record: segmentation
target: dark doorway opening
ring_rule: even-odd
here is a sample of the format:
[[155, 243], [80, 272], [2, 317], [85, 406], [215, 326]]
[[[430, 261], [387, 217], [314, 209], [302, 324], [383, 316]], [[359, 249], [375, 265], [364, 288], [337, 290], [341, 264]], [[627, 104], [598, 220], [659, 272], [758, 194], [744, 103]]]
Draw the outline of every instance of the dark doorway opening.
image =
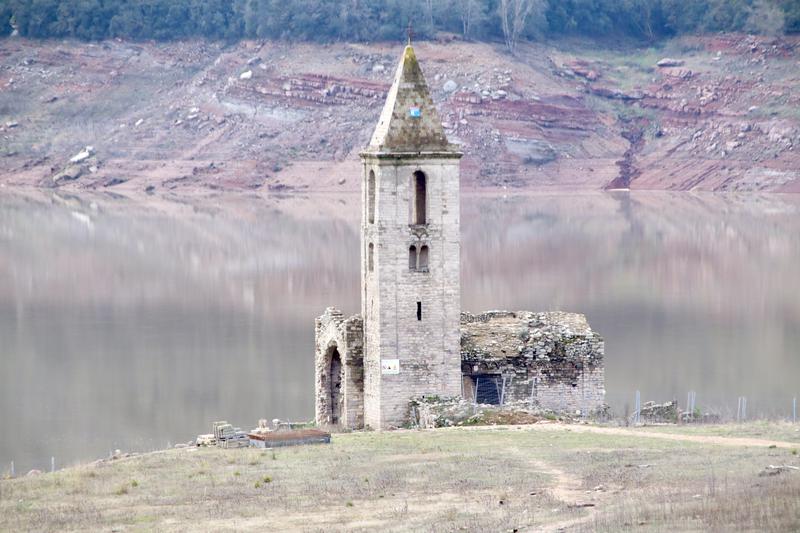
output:
[[483, 374], [470, 376], [473, 382], [474, 401], [480, 404], [501, 405], [503, 396], [502, 391], [503, 384], [501, 376], [489, 374]]
[[341, 392], [342, 380], [342, 364], [340, 355], [336, 347], [331, 348], [329, 373], [330, 379], [330, 423], [336, 426], [340, 422], [342, 407], [342, 396]]

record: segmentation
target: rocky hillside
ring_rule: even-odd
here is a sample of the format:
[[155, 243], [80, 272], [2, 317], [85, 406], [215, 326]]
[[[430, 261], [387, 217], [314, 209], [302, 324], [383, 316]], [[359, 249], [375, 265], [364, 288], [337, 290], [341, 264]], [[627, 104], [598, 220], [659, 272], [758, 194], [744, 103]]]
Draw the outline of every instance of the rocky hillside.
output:
[[[401, 49], [400, 43], [315, 45], [249, 41], [234, 45], [200, 42], [163, 44], [47, 42], [7, 38], [0, 41], [0, 186], [32, 185], [70, 189], [107, 188], [153, 192], [168, 189], [356, 190], [359, 186], [358, 151], [369, 139]], [[607, 48], [585, 43], [566, 42], [525, 45], [514, 58], [497, 46], [447, 39], [415, 45], [450, 137], [464, 145], [464, 186], [471, 189], [520, 188], [600, 189], [605, 188], [800, 191], [800, 37], [778, 39], [730, 35], [676, 40], [651, 49]]]

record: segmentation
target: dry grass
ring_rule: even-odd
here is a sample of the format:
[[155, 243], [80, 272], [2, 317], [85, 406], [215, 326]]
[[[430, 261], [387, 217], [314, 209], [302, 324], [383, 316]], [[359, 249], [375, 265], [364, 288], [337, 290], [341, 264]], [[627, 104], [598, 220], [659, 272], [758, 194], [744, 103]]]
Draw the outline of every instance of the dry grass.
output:
[[797, 443], [800, 450], [800, 424], [794, 424], [787, 422], [764, 420], [757, 420], [739, 424], [680, 425], [650, 426], [645, 426], [637, 429], [647, 431], [684, 434], [689, 435], [700, 435], [730, 437], [736, 437], [740, 438], [747, 437]]
[[800, 472], [789, 471], [776, 476], [759, 476], [767, 464], [800, 464], [790, 450], [763, 448], [737, 448], [668, 441], [642, 437], [569, 432], [539, 431], [535, 428], [465, 428], [334, 435], [333, 444], [275, 450], [174, 450], [73, 468], [49, 474], [0, 482], [0, 531], [149, 530], [294, 530], [317, 531], [345, 530], [508, 531], [564, 526], [572, 530], [773, 530], [793, 530], [800, 526]]
[[800, 530], [800, 476], [768, 476], [747, 480], [723, 473], [710, 466], [703, 470], [706, 484], [699, 491], [693, 494], [681, 487], [649, 486], [620, 501], [618, 506], [582, 528], [587, 531], [620, 531], [631, 529], [641, 531], [670, 529], [676, 531], [743, 531], [776, 532]]

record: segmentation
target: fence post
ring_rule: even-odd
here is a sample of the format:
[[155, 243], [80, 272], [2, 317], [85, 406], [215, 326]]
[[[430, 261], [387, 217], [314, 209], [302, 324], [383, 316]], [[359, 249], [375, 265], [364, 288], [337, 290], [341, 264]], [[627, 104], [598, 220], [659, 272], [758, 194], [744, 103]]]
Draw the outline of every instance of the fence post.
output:
[[55, 470], [55, 460], [54, 456], [51, 456], [51, 472], [52, 474]]
[[793, 400], [792, 413], [793, 411], [793, 423], [797, 423], [797, 397], [794, 397]]
[[534, 395], [536, 380], [535, 376], [531, 381], [531, 391], [529, 401], [529, 408], [533, 408]]
[[638, 389], [635, 393], [635, 406], [634, 419], [634, 423], [637, 424], [640, 422], [640, 410], [641, 406], [640, 397], [640, 392]]
[[737, 421], [742, 422], [746, 420], [747, 416], [747, 398], [741, 395], [738, 400], [737, 411]]
[[10, 464], [10, 475], [12, 478], [15, 477], [15, 465], [13, 459]]

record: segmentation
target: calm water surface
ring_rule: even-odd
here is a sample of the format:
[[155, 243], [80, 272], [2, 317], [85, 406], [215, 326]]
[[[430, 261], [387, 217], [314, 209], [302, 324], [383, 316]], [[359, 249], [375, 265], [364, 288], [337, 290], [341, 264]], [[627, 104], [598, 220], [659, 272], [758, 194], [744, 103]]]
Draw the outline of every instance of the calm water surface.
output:
[[[144, 202], [119, 197], [0, 194], [0, 428], [0, 474], [13, 458], [18, 470], [48, 467], [52, 455], [59, 465], [105, 456], [111, 449], [147, 450], [190, 439], [209, 430], [212, 420], [226, 419], [249, 430], [259, 418], [313, 418], [313, 318], [332, 304], [351, 314], [359, 311], [358, 196], [289, 198], [230, 195], [207, 199], [153, 197]], [[587, 314], [594, 329], [605, 335], [608, 402], [617, 413], [625, 412], [638, 388], [644, 399], [685, 401], [687, 390], [697, 390], [697, 405], [730, 413], [740, 396], [748, 396], [748, 413], [787, 417], [793, 396], [800, 393], [800, 198], [789, 196], [727, 196], [660, 193], [610, 194], [594, 193], [503, 197], [467, 196], [462, 199], [462, 307], [473, 312], [492, 309], [568, 310]]]

